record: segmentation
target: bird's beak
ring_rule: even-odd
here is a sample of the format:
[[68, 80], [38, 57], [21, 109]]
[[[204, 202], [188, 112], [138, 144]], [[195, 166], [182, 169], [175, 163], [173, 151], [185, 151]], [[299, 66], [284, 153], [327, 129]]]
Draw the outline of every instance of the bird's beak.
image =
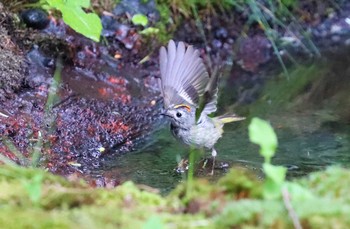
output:
[[165, 112], [160, 113], [160, 115], [164, 116], [171, 117], [171, 116], [168, 111], [168, 110], [163, 111]]

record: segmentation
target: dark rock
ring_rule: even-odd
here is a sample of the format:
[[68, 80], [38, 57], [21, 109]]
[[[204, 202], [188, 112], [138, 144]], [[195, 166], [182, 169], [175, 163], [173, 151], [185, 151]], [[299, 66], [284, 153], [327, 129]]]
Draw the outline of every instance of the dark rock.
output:
[[237, 54], [237, 62], [244, 70], [252, 72], [255, 72], [260, 65], [264, 63], [265, 63], [271, 59], [271, 45], [269, 41], [266, 37], [257, 35], [258, 36], [250, 37], [243, 39], [239, 45], [239, 50]]
[[222, 27], [216, 30], [215, 31], [215, 37], [221, 39], [226, 39], [228, 35], [227, 29], [226, 29]]
[[136, 14], [143, 14], [147, 16], [150, 21], [158, 21], [160, 16], [158, 10], [156, 9], [156, 5], [154, 0], [145, 1], [141, 0], [121, 0], [120, 2], [113, 11], [113, 15], [119, 16], [124, 14], [128, 14], [132, 16]]
[[21, 13], [21, 17], [24, 23], [29, 27], [36, 29], [45, 29], [49, 23], [50, 21], [47, 14], [42, 10], [40, 9], [28, 9], [30, 10], [26, 10]]

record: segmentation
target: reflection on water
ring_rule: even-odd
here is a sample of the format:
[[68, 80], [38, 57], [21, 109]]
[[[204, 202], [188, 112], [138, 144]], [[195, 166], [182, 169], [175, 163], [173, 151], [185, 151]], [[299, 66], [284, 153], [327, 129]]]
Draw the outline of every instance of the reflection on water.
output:
[[[282, 165], [288, 168], [288, 178], [303, 176], [313, 171], [321, 170], [330, 165], [339, 165], [350, 168], [350, 112], [348, 108], [350, 104], [350, 78], [346, 75], [350, 70], [349, 64], [335, 57], [335, 64], [330, 64], [326, 67], [319, 67], [315, 66], [297, 69], [292, 72], [289, 80], [278, 77], [270, 79], [261, 90], [261, 94], [257, 101], [242, 108], [238, 113], [247, 115], [247, 120], [237, 123], [233, 123], [225, 125], [225, 133], [216, 146], [218, 153], [218, 161], [227, 162], [231, 167], [240, 166], [246, 167], [259, 176], [262, 176], [261, 171], [262, 158], [258, 153], [258, 147], [249, 142], [247, 127], [252, 117], [260, 117], [270, 121], [278, 136], [279, 144], [277, 153], [272, 162], [278, 165]], [[164, 192], [168, 192], [183, 179], [183, 175], [175, 174], [173, 170], [177, 163], [179, 157], [185, 157], [186, 149], [177, 142], [171, 135], [167, 125], [152, 136], [152, 142], [137, 152], [111, 159], [105, 160], [105, 175], [116, 178], [121, 181], [130, 179], [138, 183], [145, 184], [159, 189]], [[218, 170], [216, 174], [222, 175], [222, 171]]]
[[[288, 167], [288, 177], [292, 178], [308, 174], [309, 172], [322, 169], [328, 165], [338, 164], [343, 166], [350, 167], [350, 139], [348, 134], [334, 132], [334, 130], [327, 128], [323, 128], [312, 133], [293, 133], [289, 130], [279, 129], [275, 129], [278, 135], [279, 145], [277, 154], [273, 159], [274, 164], [282, 165]], [[105, 175], [116, 178], [123, 181], [130, 179], [138, 183], [145, 184], [159, 189], [163, 192], [168, 192], [177, 185], [183, 179], [182, 175], [176, 174], [173, 170], [177, 163], [179, 156], [185, 156], [186, 148], [178, 144], [171, 135], [167, 127], [155, 134], [153, 143], [140, 151], [126, 155], [121, 156], [113, 162], [109, 161], [109, 167], [115, 167], [108, 171]], [[247, 123], [226, 125], [224, 137], [217, 143], [218, 161], [224, 161], [228, 163], [232, 166], [243, 166], [251, 170], [259, 176], [261, 176], [260, 168], [263, 160], [258, 153], [258, 147], [249, 142], [247, 131]], [[218, 174], [222, 174], [222, 171], [217, 171]]]

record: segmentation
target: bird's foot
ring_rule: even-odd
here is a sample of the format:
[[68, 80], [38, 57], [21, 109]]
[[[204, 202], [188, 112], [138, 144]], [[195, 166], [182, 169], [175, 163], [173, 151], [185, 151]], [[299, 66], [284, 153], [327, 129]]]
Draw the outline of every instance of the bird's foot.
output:
[[174, 171], [177, 173], [183, 173], [187, 171], [189, 167], [189, 164], [188, 159], [181, 159], [181, 160], [178, 164], [176, 168], [174, 168]]
[[215, 164], [215, 161], [216, 157], [213, 157], [213, 160], [211, 172], [208, 174], [212, 176], [214, 175]]
[[212, 151], [212, 158], [213, 160], [212, 165], [212, 169], [209, 175], [213, 176], [214, 174], [215, 162], [217, 154], [216, 150], [213, 148]]

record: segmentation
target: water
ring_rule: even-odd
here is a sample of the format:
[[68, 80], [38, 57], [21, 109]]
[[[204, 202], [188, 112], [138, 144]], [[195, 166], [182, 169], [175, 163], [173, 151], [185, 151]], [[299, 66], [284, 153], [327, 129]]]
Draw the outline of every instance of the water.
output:
[[[305, 130], [304, 132], [296, 132], [287, 128], [276, 128], [279, 142], [279, 146], [276, 155], [272, 161], [275, 164], [282, 165], [288, 168], [288, 177], [291, 178], [303, 176], [311, 172], [323, 169], [327, 166], [336, 164], [341, 166], [350, 167], [350, 128], [346, 127], [348, 133], [342, 133], [335, 129], [325, 127], [317, 130], [311, 133]], [[168, 126], [165, 124], [164, 128], [157, 132], [153, 137], [153, 142], [143, 149], [137, 152], [121, 156], [112, 163], [114, 168], [108, 171], [105, 175], [122, 180], [132, 180], [137, 183], [144, 184], [157, 188], [166, 193], [173, 189], [176, 185], [184, 179], [184, 175], [175, 173], [174, 170], [180, 157], [186, 156], [187, 149], [174, 140], [170, 133]], [[219, 141], [216, 146], [218, 153], [218, 162], [227, 162], [231, 167], [242, 166], [247, 168], [261, 178], [261, 165], [264, 159], [259, 155], [257, 146], [249, 142], [247, 128], [248, 120], [243, 123], [235, 123], [226, 125], [224, 136]], [[222, 170], [216, 170], [217, 179], [226, 172]], [[301, 130], [306, 127], [300, 127]], [[210, 155], [208, 151], [207, 156]]]
[[[273, 164], [282, 165], [288, 168], [287, 178], [293, 178], [303, 176], [313, 171], [321, 170], [330, 165], [338, 165], [350, 168], [350, 112], [348, 108], [350, 104], [350, 81], [346, 74], [347, 64], [341, 66], [346, 70], [337, 70], [344, 73], [333, 77], [334, 70], [331, 63], [327, 68], [319, 68], [314, 66], [304, 69], [297, 69], [291, 72], [291, 78], [287, 80], [279, 77], [268, 80], [262, 89], [259, 99], [255, 102], [236, 109], [239, 115], [246, 113], [247, 120], [237, 123], [233, 123], [225, 125], [225, 133], [216, 146], [218, 154], [218, 163], [222, 162], [226, 163], [231, 167], [245, 167], [262, 178], [261, 166], [264, 159], [259, 155], [257, 146], [249, 142], [247, 130], [251, 117], [259, 117], [269, 120], [277, 133], [279, 144], [276, 156], [272, 159]], [[176, 141], [170, 134], [169, 125], [164, 123], [160, 129], [152, 136], [144, 147], [136, 152], [125, 155], [106, 161], [104, 175], [121, 180], [132, 180], [140, 184], [144, 184], [161, 190], [161, 192], [166, 193], [173, 189], [178, 183], [184, 180], [184, 175], [175, 173], [174, 169], [180, 159], [186, 156], [187, 149]], [[223, 175], [228, 170], [216, 170], [214, 180]], [[225, 105], [229, 109], [230, 105], [226, 101]], [[209, 177], [204, 173], [199, 175]], [[206, 156], [210, 155], [209, 151]]]

